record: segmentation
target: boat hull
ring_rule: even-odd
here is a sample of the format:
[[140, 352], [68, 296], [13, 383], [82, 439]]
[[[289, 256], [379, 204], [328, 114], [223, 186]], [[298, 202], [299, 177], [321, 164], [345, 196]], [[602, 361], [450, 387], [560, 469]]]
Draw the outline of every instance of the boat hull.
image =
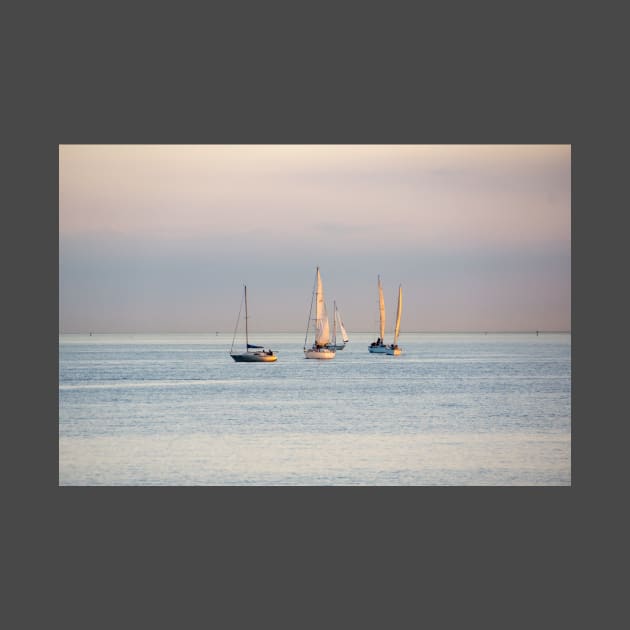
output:
[[273, 362], [277, 360], [277, 356], [273, 355], [269, 355], [264, 353], [255, 353], [247, 352], [245, 353], [237, 353], [229, 355], [237, 362]]
[[306, 360], [307, 359], [334, 359], [336, 351], [328, 348], [311, 348], [304, 350]]
[[387, 353], [388, 355], [397, 356], [402, 354], [402, 352], [401, 348], [397, 348], [399, 347], [395, 348], [387, 348]]
[[387, 347], [383, 345], [379, 346], [368, 346], [368, 351], [371, 353], [375, 353], [386, 354], [387, 352]]

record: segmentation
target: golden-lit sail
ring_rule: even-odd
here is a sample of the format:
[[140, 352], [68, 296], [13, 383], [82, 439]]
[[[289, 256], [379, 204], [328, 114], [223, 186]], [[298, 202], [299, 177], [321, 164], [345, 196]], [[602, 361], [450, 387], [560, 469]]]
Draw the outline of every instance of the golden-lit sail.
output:
[[394, 335], [393, 345], [396, 346], [398, 341], [398, 338], [400, 330], [400, 325], [402, 309], [402, 288], [403, 287], [399, 286], [398, 300], [397, 309], [396, 322], [395, 326]]
[[317, 267], [316, 311], [316, 343], [321, 346], [328, 344], [330, 340], [330, 326], [324, 298], [323, 286], [319, 269]]
[[384, 302], [383, 291], [380, 276], [378, 276], [379, 307], [379, 325], [380, 339], [383, 340], [384, 339], [385, 323], [385, 306]]

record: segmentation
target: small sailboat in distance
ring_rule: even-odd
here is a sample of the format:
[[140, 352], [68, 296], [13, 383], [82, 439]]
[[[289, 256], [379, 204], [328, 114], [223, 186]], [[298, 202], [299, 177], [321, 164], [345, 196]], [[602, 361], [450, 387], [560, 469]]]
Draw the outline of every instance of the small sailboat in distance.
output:
[[[323, 287], [319, 267], [317, 267], [315, 281], [309, 314], [304, 344], [305, 359], [333, 359], [336, 354], [335, 348], [327, 346], [331, 343], [330, 326], [324, 299]], [[314, 340], [311, 347], [307, 347], [307, 342], [311, 321], [313, 325]], [[312, 318], [313, 308], [313, 301], [315, 304], [315, 318]], [[336, 346], [336, 337], [332, 341], [332, 346]]]
[[387, 347], [387, 354], [396, 356], [402, 354], [402, 349], [398, 345], [398, 340], [400, 329], [400, 325], [402, 310], [402, 287], [400, 284], [399, 287], [397, 309], [396, 320], [394, 332], [394, 336], [393, 343]]
[[[245, 307], [245, 343], [246, 347], [244, 352], [233, 352], [234, 344], [240, 318], [241, 311], [239, 308], [239, 313], [230, 350], [230, 356], [237, 362], [275, 362], [277, 358], [271, 349], [266, 349], [262, 346], [250, 344], [248, 337], [248, 316], [247, 293], [247, 288], [244, 284], [244, 295], [243, 299]], [[240, 304], [242, 309], [243, 302]]]
[[342, 338], [342, 343], [331, 343], [327, 344], [327, 347], [337, 350], [343, 350], [348, 342], [349, 340], [348, 336], [335, 301], [333, 303], [334, 307], [333, 326], [333, 338], [336, 339], [336, 331], [339, 330]]
[[379, 338], [369, 346], [368, 349], [370, 353], [386, 353], [387, 349], [384, 343], [385, 317], [385, 308], [381, 281], [379, 274], [378, 279], [379, 312]]

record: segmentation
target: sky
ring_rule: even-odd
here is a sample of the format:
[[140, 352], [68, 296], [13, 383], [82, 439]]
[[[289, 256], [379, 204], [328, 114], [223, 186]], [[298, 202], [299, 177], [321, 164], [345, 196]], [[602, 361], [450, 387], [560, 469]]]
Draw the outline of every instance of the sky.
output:
[[377, 276], [381, 275], [390, 332], [393, 326], [398, 286], [403, 285], [401, 336], [406, 332], [571, 330], [571, 145], [59, 145], [59, 332], [233, 332], [245, 283], [248, 287], [249, 331], [306, 332], [316, 267], [320, 267], [329, 313], [335, 299], [349, 333], [378, 330]]

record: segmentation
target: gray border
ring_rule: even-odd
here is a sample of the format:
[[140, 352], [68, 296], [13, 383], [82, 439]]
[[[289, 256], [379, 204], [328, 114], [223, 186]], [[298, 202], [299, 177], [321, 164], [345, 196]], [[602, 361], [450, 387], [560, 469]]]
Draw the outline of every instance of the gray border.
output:
[[[584, 503], [607, 486], [595, 470], [605, 468], [609, 448], [589, 449], [607, 396], [584, 358], [602, 356], [581, 333], [599, 329], [596, 319], [607, 311], [579, 285], [599, 286], [609, 244], [595, 224], [584, 225], [594, 208], [614, 207], [610, 179], [602, 170], [603, 141], [590, 124], [608, 122], [604, 104], [582, 84], [582, 69], [615, 66], [572, 34], [588, 30], [589, 17], [574, 6], [522, 9], [486, 26], [477, 6], [446, 8], [438, 27], [427, 10], [394, 19], [392, 8], [362, 15], [310, 13], [298, 20], [306, 30], [291, 37], [261, 21], [262, 13], [234, 15], [228, 29], [214, 13], [196, 22], [174, 8], [144, 7], [77, 15], [77, 5], [64, 5], [21, 16], [8, 12], [6, 25], [15, 26], [12, 49], [22, 52], [13, 96], [20, 105], [12, 124], [15, 143], [9, 208], [22, 223], [8, 244], [20, 270], [20, 337], [11, 335], [17, 403], [12, 414], [28, 436], [28, 448], [8, 468], [19, 473], [23, 549], [38, 550], [38, 583], [30, 586], [29, 601], [41, 595], [67, 628], [120, 625], [118, 605], [127, 600], [127, 618], [157, 625], [173, 619], [164, 613], [166, 597], [182, 606], [180, 623], [195, 609], [209, 621], [217, 609], [229, 614], [248, 605], [253, 591], [295, 613], [294, 621], [321, 615], [323, 604], [297, 594], [297, 582], [316, 594], [323, 583], [339, 592], [338, 608], [355, 607], [347, 619], [375, 618], [370, 599], [400, 589], [392, 601], [392, 621], [404, 611], [415, 621], [481, 620], [485, 627], [533, 627], [569, 624], [579, 576], [593, 567], [592, 553], [577, 567], [592, 540], [605, 538], [599, 512], [591, 517]], [[573, 145], [573, 243], [581, 246], [573, 252], [573, 451], [581, 463], [570, 488], [183, 489], [57, 488], [57, 354], [53, 326], [58, 321], [57, 260], [57, 144], [85, 142], [410, 143], [568, 143]], [[588, 256], [584, 235], [599, 243], [601, 256]], [[252, 622], [262, 619], [252, 605]], [[177, 17], [190, 19], [177, 29]], [[521, 31], [504, 31], [518, 22]], [[180, 593], [188, 588], [195, 602]]]

